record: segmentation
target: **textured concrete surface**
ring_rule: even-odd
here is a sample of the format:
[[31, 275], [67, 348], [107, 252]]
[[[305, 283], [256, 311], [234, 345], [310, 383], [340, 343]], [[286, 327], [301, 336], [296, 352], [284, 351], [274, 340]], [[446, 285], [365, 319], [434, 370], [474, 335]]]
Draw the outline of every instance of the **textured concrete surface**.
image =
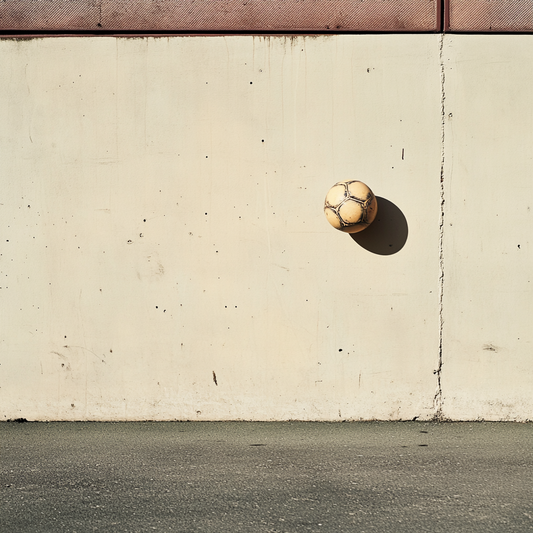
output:
[[310, 423], [160, 423], [0, 423], [1, 497], [0, 530], [7, 532], [145, 532], [149, 531], [318, 532], [500, 532], [533, 530], [533, 425], [512, 423], [432, 423], [428, 422]]
[[[2, 311], [0, 333], [0, 419], [132, 421], [137, 420], [431, 420], [435, 417], [457, 420], [527, 421], [533, 418], [533, 279], [533, 49], [529, 35], [372, 35], [211, 37], [0, 39], [0, 294]], [[378, 197], [378, 219], [366, 230], [353, 238], [330, 227], [323, 213], [324, 196], [335, 182], [347, 179], [364, 180]]]
[[446, 82], [445, 124], [445, 155], [443, 237], [443, 328], [442, 409], [449, 418], [504, 420], [533, 419], [532, 393], [533, 381], [532, 349], [533, 345], [533, 185], [532, 179], [533, 143], [533, 50], [531, 36], [474, 37], [454, 35], [444, 40], [443, 65]]
[[[438, 359], [439, 203], [441, 148], [439, 35], [343, 35], [304, 37], [67, 38], [0, 41], [0, 152], [1, 222], [6, 225], [0, 244], [0, 290], [5, 321], [0, 340], [0, 401], [2, 419], [63, 420], [313, 420], [433, 418], [437, 380], [434, 374]], [[390, 223], [380, 237], [395, 254], [376, 254], [330, 226], [323, 213], [324, 197], [334, 182], [359, 178], [401, 213], [408, 225], [408, 239], [400, 250]]]

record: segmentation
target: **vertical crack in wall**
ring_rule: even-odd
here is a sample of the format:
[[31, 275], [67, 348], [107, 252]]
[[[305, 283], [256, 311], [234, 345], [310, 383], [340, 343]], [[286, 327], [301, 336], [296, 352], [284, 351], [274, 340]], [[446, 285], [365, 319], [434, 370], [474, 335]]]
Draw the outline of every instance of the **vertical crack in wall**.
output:
[[440, 211], [439, 234], [439, 343], [437, 367], [434, 373], [437, 378], [436, 392], [434, 398], [435, 419], [440, 420], [443, 418], [442, 406], [443, 402], [442, 385], [441, 381], [443, 361], [443, 326], [444, 322], [443, 313], [444, 283], [445, 279], [444, 262], [444, 252], [443, 248], [444, 242], [445, 200], [444, 176], [445, 170], [445, 143], [446, 109], [445, 102], [446, 98], [445, 87], [444, 43], [444, 34], [441, 34], [440, 39], [439, 59], [440, 63], [441, 106], [441, 154], [440, 177]]

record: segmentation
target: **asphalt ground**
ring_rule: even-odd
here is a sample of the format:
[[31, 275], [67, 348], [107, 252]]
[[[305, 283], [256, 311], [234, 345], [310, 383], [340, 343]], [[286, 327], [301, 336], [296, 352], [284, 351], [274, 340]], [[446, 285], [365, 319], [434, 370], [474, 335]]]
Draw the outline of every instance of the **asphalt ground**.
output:
[[504, 532], [533, 530], [533, 424], [506, 423], [358, 422], [350, 423], [164, 422], [126, 423], [25, 423], [0, 422], [0, 531], [4, 533], [29, 532], [147, 532], [152, 531], [201, 532]]

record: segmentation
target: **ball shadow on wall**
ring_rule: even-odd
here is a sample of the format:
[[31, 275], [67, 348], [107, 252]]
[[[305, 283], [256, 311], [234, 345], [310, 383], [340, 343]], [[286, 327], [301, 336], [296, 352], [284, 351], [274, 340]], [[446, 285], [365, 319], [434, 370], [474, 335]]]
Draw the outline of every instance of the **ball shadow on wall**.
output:
[[370, 226], [361, 232], [350, 234], [351, 238], [358, 244], [365, 249], [375, 254], [382, 255], [392, 255], [400, 251], [404, 246], [408, 237], [408, 226], [406, 218], [400, 209], [392, 202], [384, 198], [377, 196], [378, 210], [376, 217]]

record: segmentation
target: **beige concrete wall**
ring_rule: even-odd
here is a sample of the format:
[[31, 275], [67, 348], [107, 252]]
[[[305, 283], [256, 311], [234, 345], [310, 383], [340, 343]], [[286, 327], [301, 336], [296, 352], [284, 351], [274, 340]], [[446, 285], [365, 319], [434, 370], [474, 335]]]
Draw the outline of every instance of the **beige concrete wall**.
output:
[[443, 308], [444, 325], [442, 378], [443, 412], [451, 418], [502, 420], [533, 420], [533, 86], [533, 52], [531, 36], [448, 36], [445, 41], [446, 108], [445, 175], [444, 270], [445, 274]]
[[[306, 38], [203, 37], [146, 39], [66, 38], [0, 41], [1, 280], [0, 401], [2, 418], [123, 420], [142, 419], [427, 419], [440, 414], [457, 418], [530, 418], [533, 402], [526, 397], [533, 367], [528, 352], [531, 291], [526, 284], [531, 259], [528, 170], [531, 164], [531, 104], [527, 100], [528, 53], [512, 44], [502, 48], [497, 35], [483, 40], [431, 35], [363, 35]], [[323, 197], [334, 182], [352, 178], [364, 180], [381, 199], [380, 225], [357, 240], [330, 228], [322, 212]], [[509, 201], [488, 230], [481, 213], [495, 217], [495, 204], [479, 204], [479, 188], [493, 202], [501, 192]], [[499, 50], [501, 64], [491, 71], [487, 46]], [[396, 227], [405, 219], [409, 234], [404, 245]], [[502, 299], [495, 293], [493, 279], [502, 280]], [[492, 102], [499, 103], [498, 114], [488, 118]], [[502, 175], [505, 164], [513, 161], [514, 172]], [[497, 138], [513, 149], [502, 154]], [[507, 88], [508, 99], [502, 99], [498, 87]], [[483, 98], [472, 101], [479, 84]], [[488, 114], [478, 121], [475, 107]]]

